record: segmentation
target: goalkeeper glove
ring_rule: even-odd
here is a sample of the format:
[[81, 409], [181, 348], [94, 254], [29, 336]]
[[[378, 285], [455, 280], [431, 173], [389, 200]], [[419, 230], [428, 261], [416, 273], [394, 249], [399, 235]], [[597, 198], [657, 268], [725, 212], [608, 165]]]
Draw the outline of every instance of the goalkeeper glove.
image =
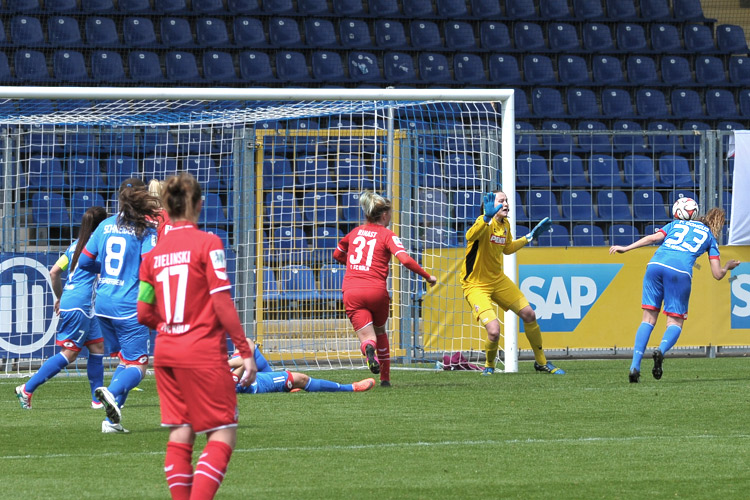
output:
[[489, 223], [494, 216], [495, 216], [502, 206], [503, 205], [495, 205], [495, 194], [491, 193], [485, 194], [483, 199], [484, 211], [484, 222]]
[[528, 242], [530, 242], [541, 233], [542, 233], [550, 229], [552, 222], [549, 217], [546, 217], [536, 225], [526, 236]]

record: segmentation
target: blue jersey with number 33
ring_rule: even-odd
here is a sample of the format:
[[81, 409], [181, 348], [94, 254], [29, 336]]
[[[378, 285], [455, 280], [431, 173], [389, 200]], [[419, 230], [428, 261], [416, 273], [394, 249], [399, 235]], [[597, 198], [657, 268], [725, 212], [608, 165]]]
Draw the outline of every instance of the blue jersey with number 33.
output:
[[719, 258], [718, 243], [708, 227], [700, 221], [692, 221], [674, 220], [659, 230], [667, 234], [661, 245], [656, 251], [649, 264], [661, 265], [672, 269], [692, 275], [693, 266], [697, 258], [707, 251], [710, 258]]

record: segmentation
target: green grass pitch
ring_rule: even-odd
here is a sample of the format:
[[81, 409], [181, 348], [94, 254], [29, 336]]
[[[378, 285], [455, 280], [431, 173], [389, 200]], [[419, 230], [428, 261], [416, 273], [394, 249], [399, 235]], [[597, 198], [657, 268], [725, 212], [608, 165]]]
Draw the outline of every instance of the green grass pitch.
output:
[[[391, 389], [377, 387], [368, 393], [300, 393], [239, 396], [240, 424], [237, 447], [217, 499], [413, 499], [514, 498], [597, 499], [671, 498], [742, 499], [750, 497], [750, 366], [746, 358], [692, 359], [666, 358], [664, 379], [657, 381], [650, 376], [651, 360], [646, 358], [640, 385], [627, 383], [628, 360], [559, 361], [569, 374], [561, 377], [535, 373], [530, 363], [522, 361], [518, 374], [483, 377], [476, 372], [394, 371]], [[20, 379], [0, 379], [0, 498], [67, 499], [98, 498], [144, 499], [169, 498], [162, 468], [167, 432], [159, 426], [159, 409], [153, 376], [142, 382], [143, 392], [132, 392], [123, 411], [123, 423], [130, 435], [104, 435], [99, 431], [104, 412], [88, 408], [87, 381], [81, 377], [58, 377], [36, 390], [31, 411], [21, 411], [13, 391]], [[346, 383], [367, 376], [363, 371], [323, 371], [310, 374]], [[194, 459], [206, 440], [198, 437]]]

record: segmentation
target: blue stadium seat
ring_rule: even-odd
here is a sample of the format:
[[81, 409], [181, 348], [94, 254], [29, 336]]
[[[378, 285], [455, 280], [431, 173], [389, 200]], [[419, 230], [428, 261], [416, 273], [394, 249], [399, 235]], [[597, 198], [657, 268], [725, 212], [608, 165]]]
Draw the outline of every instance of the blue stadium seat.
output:
[[272, 68], [268, 54], [260, 51], [244, 51], [239, 54], [239, 64], [240, 78], [245, 81], [268, 82], [276, 80]]
[[691, 172], [691, 167], [686, 157], [679, 155], [671, 154], [662, 155], [657, 161], [658, 165], [660, 185], [673, 189], [678, 188], [688, 188], [695, 189], [695, 184]]
[[192, 11], [196, 13], [203, 14], [226, 14], [227, 12], [224, 7], [223, 0], [191, 0]]
[[573, 24], [567, 23], [549, 23], [547, 28], [548, 32], [548, 37], [549, 47], [553, 52], [566, 54], [573, 52], [577, 52], [581, 50], [581, 42], [576, 28]]
[[305, 32], [305, 37], [307, 45], [316, 48], [334, 48], [339, 46], [338, 42], [333, 24], [330, 20], [315, 18], [308, 18], [304, 20]]
[[714, 85], [719, 86], [728, 84], [723, 61], [718, 57], [706, 55], [707, 56], [700, 56], [695, 58], [695, 74], [697, 83], [704, 85]]
[[573, 246], [605, 246], [606, 244], [603, 231], [600, 226], [592, 224], [574, 224], [572, 231]]
[[588, 168], [589, 177], [593, 187], [610, 188], [623, 187], [626, 185], [622, 177], [622, 174], [617, 159], [610, 155], [598, 153], [594, 153], [589, 159]]
[[123, 20], [122, 34], [123, 40], [126, 45], [130, 47], [154, 47], [158, 45], [156, 35], [153, 24], [150, 18], [144, 17], [128, 17]]
[[552, 221], [560, 220], [561, 216], [558, 202], [556, 194], [550, 190], [546, 189], [533, 189], [529, 191], [526, 199], [528, 214], [530, 221], [539, 221], [548, 216]]
[[468, 84], [483, 84], [488, 83], [482, 59], [479, 55], [472, 53], [463, 53], [461, 54], [456, 54], [453, 59], [454, 63], [454, 72], [455, 78], [458, 82]]
[[99, 193], [86, 191], [76, 191], [71, 196], [71, 203], [70, 210], [71, 220], [76, 224], [80, 223], [85, 212], [90, 208], [95, 206], [106, 207], [105, 199]]
[[282, 158], [275, 157], [275, 158], [268, 159], [263, 162], [263, 190], [282, 190], [288, 188], [292, 188], [295, 184], [295, 175], [289, 160]]
[[625, 80], [620, 59], [614, 56], [604, 55], [595, 55], [592, 61], [592, 72], [594, 82], [602, 86], [610, 86], [624, 84]]
[[612, 145], [610, 139], [611, 133], [600, 133], [609, 130], [608, 126], [601, 122], [596, 120], [583, 120], [578, 123], [578, 130], [585, 132], [589, 132], [588, 134], [584, 133], [578, 135], [579, 150], [590, 153], [611, 153], [612, 149]]
[[617, 42], [617, 48], [621, 51], [632, 53], [646, 52], [650, 51], [647, 43], [645, 31], [643, 26], [639, 24], [629, 23], [621, 23], [617, 25], [615, 34]]
[[334, 51], [314, 51], [311, 56], [311, 65], [313, 78], [320, 81], [335, 82], [343, 82], [347, 80], [344, 69], [344, 66], [340, 54]]
[[569, 115], [576, 118], [595, 118], [601, 115], [598, 106], [596, 94], [592, 90], [584, 88], [570, 88], [567, 92], [567, 102]]
[[668, 111], [666, 98], [663, 92], [657, 89], [647, 88], [642, 88], [636, 91], [636, 108], [638, 116], [642, 117], [663, 118], [668, 115]]
[[475, 50], [478, 48], [472, 25], [468, 22], [460, 21], [451, 21], [445, 23], [445, 38], [447, 48], [453, 50]]
[[608, 231], [608, 236], [610, 245], [626, 246], [636, 241], [641, 238], [641, 235], [637, 229], [630, 224], [612, 224]]
[[450, 221], [450, 208], [447, 193], [440, 189], [424, 188], [420, 188], [417, 193], [418, 215], [419, 223], [426, 224], [444, 226]]
[[[279, 291], [283, 300], [291, 302], [290, 306], [294, 308], [296, 302], [305, 302], [319, 299], [320, 297], [316, 283], [315, 275], [312, 269], [304, 265], [282, 266], [279, 271]], [[309, 254], [309, 249], [303, 248], [292, 253], [302, 257], [302, 262], [306, 262]], [[295, 236], [294, 240], [298, 243], [307, 241], [304, 236]], [[292, 262], [298, 262], [295, 258]]]
[[519, 154], [516, 159], [516, 186], [522, 188], [547, 188], [551, 187], [551, 178], [546, 159], [542, 156], [537, 154]]
[[265, 202], [265, 213], [267, 217], [267, 223], [274, 225], [289, 225], [301, 222], [301, 215], [298, 209], [293, 192], [283, 191], [276, 191], [266, 195]]
[[143, 172], [143, 177], [147, 179], [155, 178], [159, 179], [163, 179], [171, 175], [175, 175], [180, 168], [178, 160], [174, 158], [164, 158], [166, 148], [163, 144], [162, 147], [158, 147], [155, 156], [148, 157], [142, 160]]
[[516, 121], [515, 124], [516, 129], [515, 140], [516, 138], [515, 146], [515, 150], [517, 154], [527, 153], [541, 150], [542, 148], [539, 142], [539, 139], [537, 135], [531, 133], [527, 134], [519, 134], [518, 131], [523, 131], [534, 132], [535, 130], [534, 126], [528, 122]]
[[726, 89], [707, 89], [705, 92], [706, 108], [707, 114], [710, 118], [719, 119], [733, 119], [739, 117], [738, 109], [732, 92]]
[[601, 94], [601, 100], [603, 116], [614, 118], [627, 118], [633, 116], [633, 106], [631, 96], [626, 89], [612, 88], [605, 88]]
[[66, 16], [53, 16], [48, 18], [48, 40], [51, 45], [57, 46], [74, 47], [82, 44], [82, 39], [78, 23], [74, 17]]
[[742, 26], [727, 24], [721, 24], [716, 29], [716, 39], [719, 52], [723, 54], [739, 54], [746, 55], [750, 52]]
[[33, 16], [19, 15], [10, 19], [10, 39], [13, 44], [20, 47], [29, 47], [42, 46], [46, 45], [43, 30], [39, 18]]
[[400, 17], [401, 15], [399, 0], [369, 0], [369, 13], [378, 18], [387, 18]]
[[[709, 21], [704, 15], [701, 4], [701, 0], [673, 0], [674, 18], [679, 21], [696, 21], [700, 22]], [[710, 20], [714, 22], [716, 20]]]
[[118, 10], [123, 13], [145, 13], [151, 10], [150, 2], [147, 0], [118, 0]]
[[390, 49], [408, 48], [405, 29], [402, 23], [398, 21], [388, 20], [376, 20], [374, 26], [374, 30], [376, 45], [381, 48]]
[[[265, 307], [274, 307], [272, 304], [281, 298], [278, 288], [278, 282], [273, 268], [269, 267], [265, 267], [263, 270], [263, 288], [262, 297]], [[271, 252], [270, 244], [268, 239], [264, 234], [264, 249], [269, 262], [276, 256], [276, 255]], [[257, 274], [257, 269], [253, 271]]]
[[433, 188], [435, 187], [442, 188], [444, 178], [442, 162], [438, 161], [432, 154], [420, 154], [418, 160], [419, 184], [426, 187]]
[[555, 21], [572, 19], [573, 17], [567, 0], [540, 0], [539, 5], [540, 17], [545, 20]]
[[605, 17], [604, 9], [601, 0], [573, 0], [573, 11], [576, 18], [583, 20], [601, 19]]
[[98, 143], [99, 135], [82, 127], [80, 132], [71, 132], [65, 135], [64, 140], [64, 153], [67, 160], [69, 160], [80, 155], [85, 157], [89, 155], [95, 155], [99, 153]]
[[540, 85], [553, 84], [557, 82], [552, 61], [550, 57], [544, 55], [534, 54], [529, 54], [524, 56], [523, 62], [524, 72], [524, 81], [529, 84]]
[[558, 65], [558, 76], [560, 83], [568, 85], [586, 85], [592, 83], [586, 61], [583, 57], [575, 55], [565, 55], [557, 57]]
[[348, 192], [341, 195], [339, 206], [340, 215], [339, 219], [340, 223], [349, 224], [358, 224], [362, 222], [364, 218], [359, 203], [359, 192]]
[[19, 50], [15, 52], [14, 60], [15, 74], [17, 79], [23, 82], [42, 82], [51, 80], [49, 74], [47, 67], [47, 62], [43, 52], [34, 50]]
[[337, 161], [335, 181], [336, 185], [339, 189], [359, 190], [368, 189], [373, 189], [374, 185], [372, 174], [365, 163], [364, 159], [359, 154], [353, 153], [343, 153], [338, 156]]
[[582, 28], [582, 36], [584, 49], [591, 52], [611, 52], [616, 51], [612, 33], [608, 25], [601, 23], [585, 23]]
[[64, 198], [61, 194], [52, 192], [36, 192], [31, 197], [31, 211], [33, 224], [41, 226], [62, 227], [69, 225], [71, 221], [66, 202]]
[[578, 150], [574, 143], [573, 135], [569, 134], [560, 134], [559, 131], [571, 131], [571, 126], [567, 121], [553, 120], [545, 120], [542, 125], [542, 131], [554, 133], [546, 133], [542, 134], [542, 145], [544, 150], [554, 152], [559, 151], [568, 152]]
[[306, 191], [303, 195], [300, 206], [306, 221], [318, 225], [336, 226], [337, 221], [338, 204], [335, 195], [310, 191]]
[[107, 13], [115, 11], [114, 2], [113, 0], [81, 0], [81, 9], [86, 12], [96, 12], [98, 13], [107, 12]]
[[624, 178], [626, 186], [641, 187], [653, 187], [659, 185], [658, 181], [655, 174], [654, 164], [652, 158], [648, 156], [639, 154], [630, 154], [625, 156], [623, 160], [624, 174]]
[[29, 189], [59, 190], [69, 188], [69, 184], [60, 159], [52, 157], [33, 157], [28, 160], [28, 184]]
[[[221, 186], [220, 177], [220, 172], [215, 160], [206, 154], [201, 155], [199, 151], [194, 152], [190, 152], [190, 158], [183, 160], [182, 166], [182, 170], [192, 174], [200, 184], [203, 190], [214, 191], [219, 190]], [[209, 149], [205, 143], [203, 145], [207, 151]]]
[[569, 153], [561, 153], [555, 155], [552, 160], [552, 179], [554, 184], [565, 187], [585, 187], [590, 185], [585, 173], [582, 159], [577, 155]]
[[454, 194], [455, 217], [460, 222], [474, 222], [481, 214], [481, 210], [483, 193], [480, 191], [473, 190], [469, 191], [459, 191]]
[[570, 246], [570, 235], [566, 226], [557, 223], [553, 223], [548, 231], [539, 234], [536, 245], [540, 247], [565, 247]]
[[309, 156], [303, 156], [297, 157], [295, 164], [295, 170], [297, 178], [297, 185], [302, 188], [310, 189], [311, 188], [330, 189], [335, 187], [335, 183], [331, 179], [328, 162], [324, 157], [313, 155]]
[[502, 16], [502, 9], [500, 4], [500, 0], [470, 0], [471, 6], [471, 12], [473, 16], [482, 19], [488, 19], [500, 17]]
[[694, 84], [691, 68], [687, 58], [680, 56], [664, 56], [661, 61], [661, 68], [662, 80], [667, 84], [671, 86], [681, 85], [681, 86]]
[[294, 5], [292, 0], [262, 0], [262, 13], [274, 16], [284, 16], [291, 15], [295, 13]]
[[305, 56], [302, 52], [284, 50], [276, 52], [276, 69], [279, 80], [290, 82], [302, 82], [309, 81], [310, 77]]
[[656, 222], [669, 220], [666, 210], [666, 206], [660, 192], [655, 190], [646, 189], [636, 190], [633, 194], [633, 215], [635, 220], [650, 221]]
[[345, 48], [351, 49], [362, 48], [372, 48], [373, 46], [370, 32], [368, 24], [364, 20], [358, 19], [347, 19], [341, 21], [339, 25], [341, 45]]
[[740, 113], [744, 118], [750, 117], [750, 92], [744, 89], [739, 92], [739, 103]]
[[[171, 15], [175, 14], [180, 15], [188, 13], [187, 0], [154, 0], [154, 11], [166, 15]], [[230, 3], [235, 2], [235, 0], [230, 0]]]
[[388, 52], [384, 54], [383, 61], [385, 81], [396, 83], [414, 83], [417, 79], [414, 63], [411, 55], [404, 52]]
[[505, 86], [511, 86], [521, 84], [523, 80], [516, 57], [512, 55], [502, 54], [492, 54], [489, 60], [489, 77], [491, 82], [497, 84]]
[[104, 82], [122, 82], [127, 80], [124, 69], [122, 58], [118, 52], [114, 51], [94, 51], [91, 56], [91, 73], [93, 81]]
[[515, 89], [514, 96], [514, 103], [516, 118], [526, 118], [532, 116], [531, 111], [526, 93], [521, 89]]
[[465, 0], [436, 0], [436, 8], [438, 16], [445, 19], [458, 19], [465, 18], [469, 16], [467, 5]]
[[[520, 192], [516, 191], [515, 199], [515, 203], [509, 207], [511, 210], [515, 211], [517, 221], [525, 222], [529, 220], [525, 205], [522, 200]], [[517, 227], [517, 234], [528, 234], [528, 229], [522, 232], [520, 228]]]
[[[496, 52], [503, 52], [513, 50], [513, 45], [507, 25], [501, 22], [487, 21], [483, 21], [480, 26], [480, 44], [483, 49], [490, 50]], [[412, 44], [416, 46], [414, 43], [414, 36], [412, 31]]]
[[202, 81], [198, 69], [197, 63], [192, 52], [180, 51], [170, 51], [165, 56], [165, 69], [167, 79], [173, 82], [181, 82], [186, 83]]
[[514, 40], [515, 46], [521, 48], [526, 52], [537, 52], [546, 50], [547, 48], [543, 31], [540, 24], [528, 22], [519, 22], [514, 25]]
[[603, 189], [596, 192], [596, 201], [599, 216], [604, 220], [613, 221], [623, 221], [632, 219], [631, 205], [625, 192], [615, 189]]
[[695, 132], [693, 134], [683, 135], [683, 144], [687, 152], [697, 152], [700, 146], [701, 138], [703, 135], [702, 131], [710, 130], [712, 127], [705, 122], [693, 120], [684, 121], [681, 129]]
[[85, 59], [81, 52], [72, 50], [59, 50], [54, 52], [52, 57], [53, 67], [53, 74], [55, 79], [66, 82], [86, 82], [90, 80], [86, 67]]
[[627, 58], [626, 66], [628, 79], [629, 83], [640, 86], [658, 85], [661, 84], [657, 70], [656, 63], [652, 57], [640, 55], [634, 55]]
[[[70, 12], [78, 10], [78, 2], [75, 0], [58, 0], [55, 2], [45, 2], [44, 7], [48, 13], [56, 12]], [[35, 4], [34, 9], [39, 9], [39, 2], [36, 0], [32, 0], [32, 4]]]
[[704, 54], [716, 52], [716, 47], [713, 35], [713, 31], [710, 26], [697, 24], [690, 24], [685, 26], [683, 36], [685, 47], [689, 52], [693, 52], [697, 54]]
[[359, 82], [378, 82], [382, 79], [377, 57], [373, 53], [358, 51], [349, 52], [348, 61], [349, 75], [352, 80]]
[[696, 91], [688, 89], [676, 89], [671, 92], [672, 115], [676, 118], [681, 119], [699, 119], [705, 116], [702, 101], [699, 95]]
[[427, 18], [434, 17], [435, 13], [432, 2], [431, 0], [402, 0], [402, 9], [404, 14], [407, 18], [414, 19]]
[[[346, 268], [345, 266], [334, 264], [324, 264], [320, 271], [320, 297], [325, 300], [334, 301], [340, 301], [343, 299], [342, 286]], [[320, 241], [319, 237], [316, 236], [316, 241]], [[332, 254], [333, 250], [329, 253]]]
[[519, 20], [524, 20], [533, 19], [538, 17], [535, 4], [533, 0], [506, 0], [505, 5], [505, 11], [508, 18]]
[[667, 193], [667, 204], [668, 210], [671, 210], [671, 206], [675, 203], [678, 198], [684, 198], [682, 197], [690, 198], [699, 203], [701, 202], [694, 191], [685, 189], [676, 189]]
[[647, 21], [668, 21], [672, 19], [671, 11], [670, 9], [669, 0], [640, 0], [640, 10], [641, 18]]
[[426, 50], [430, 50], [443, 48], [443, 44], [438, 25], [434, 21], [421, 20], [414, 20], [410, 22], [410, 36], [411, 44], [415, 49]]
[[12, 76], [11, 72], [9, 60], [6, 53], [0, 50], [0, 81], [7, 83], [11, 83], [16, 79]]
[[220, 18], [211, 17], [209, 18], [198, 18], [195, 22], [197, 44], [202, 47], [218, 48], [230, 45], [229, 34], [224, 20]]
[[286, 17], [278, 17], [270, 20], [268, 24], [268, 32], [270, 44], [275, 47], [292, 48], [299, 48], [302, 44], [302, 40], [300, 31], [297, 22], [294, 18]]
[[685, 52], [682, 43], [682, 37], [675, 24], [657, 23], [651, 25], [650, 35], [652, 49], [656, 52], [667, 54], [675, 54]]
[[418, 249], [450, 248], [458, 247], [458, 235], [454, 230], [447, 228], [427, 225], [422, 230], [420, 240], [418, 243]]
[[450, 66], [445, 55], [438, 53], [423, 52], [419, 54], [418, 61], [419, 71], [422, 82], [433, 84], [449, 84], [453, 82], [450, 72]]
[[469, 154], [454, 153], [444, 157], [443, 173], [444, 177], [444, 187], [453, 190], [472, 189], [476, 189], [480, 188], [481, 180], [477, 174], [476, 168], [473, 157]]
[[729, 58], [728, 69], [730, 82], [735, 85], [746, 87], [750, 86], [750, 58], [741, 56], [733, 56]]
[[327, 15], [330, 11], [328, 3], [326, 0], [297, 0], [297, 9], [299, 14], [316, 16], [323, 15]]
[[333, 12], [337, 15], [344, 17], [360, 17], [365, 15], [365, 9], [362, 0], [332, 0]]
[[135, 51], [129, 53], [128, 60], [129, 70], [131, 79], [135, 82], [156, 82], [164, 80], [158, 54], [150, 51]]
[[646, 143], [646, 138], [644, 133], [633, 134], [633, 132], [638, 132], [642, 131], [642, 127], [638, 122], [627, 120], [617, 120], [612, 124], [612, 129], [624, 133], [614, 134], [612, 142], [614, 151], [622, 153], [646, 153], [648, 149]]
[[257, 18], [245, 17], [237, 17], [233, 23], [233, 37], [235, 45], [239, 47], [250, 47], [255, 49], [267, 46], [266, 31], [261, 20]]
[[113, 190], [117, 190], [122, 182], [126, 179], [132, 177], [141, 177], [139, 169], [139, 161], [131, 157], [121, 156], [123, 157], [110, 157], [105, 162], [105, 171], [108, 189]]
[[116, 47], [120, 45], [119, 37], [117, 28], [113, 19], [107, 17], [93, 16], [88, 16], [85, 21], [86, 43], [90, 46]]
[[612, 20], [622, 21], [635, 20], [639, 18], [634, 0], [606, 0], [607, 13], [607, 17]]
[[[676, 135], [651, 135], [649, 139], [651, 150], [656, 153], [662, 152], [665, 153], [676, 153], [685, 151], [681, 143], [680, 136], [675, 134]], [[676, 127], [673, 123], [662, 121], [653, 121], [648, 123], [648, 130], [662, 132], [675, 131]]]
[[235, 71], [235, 65], [232, 56], [229, 52], [215, 51], [208, 51], [203, 54], [202, 65], [203, 63], [203, 74], [206, 81], [221, 83], [231, 83], [237, 81], [237, 75]]
[[551, 88], [541, 87], [534, 90], [532, 94], [532, 107], [535, 116], [547, 118], [560, 118], [566, 116], [561, 93], [557, 88]]

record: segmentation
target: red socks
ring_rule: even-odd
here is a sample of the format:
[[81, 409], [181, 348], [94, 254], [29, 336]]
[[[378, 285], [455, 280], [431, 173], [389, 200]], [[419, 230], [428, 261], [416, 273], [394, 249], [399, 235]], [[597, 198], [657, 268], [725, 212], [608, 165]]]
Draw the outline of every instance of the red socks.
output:
[[164, 470], [172, 500], [189, 500], [191, 493], [191, 488], [193, 480], [192, 458], [193, 446], [185, 443], [168, 442], [167, 447]]
[[376, 349], [378, 358], [380, 365], [380, 381], [390, 381], [390, 354], [388, 334], [376, 335]]
[[195, 469], [192, 490], [190, 498], [198, 500], [213, 499], [224, 478], [233, 449], [227, 444], [220, 441], [209, 441], [200, 456]]
[[377, 350], [376, 344], [374, 341], [370, 340], [366, 340], [366, 341], [361, 342], [360, 349], [363, 356], [366, 356], [366, 348], [369, 344], [376, 348], [376, 352]]

